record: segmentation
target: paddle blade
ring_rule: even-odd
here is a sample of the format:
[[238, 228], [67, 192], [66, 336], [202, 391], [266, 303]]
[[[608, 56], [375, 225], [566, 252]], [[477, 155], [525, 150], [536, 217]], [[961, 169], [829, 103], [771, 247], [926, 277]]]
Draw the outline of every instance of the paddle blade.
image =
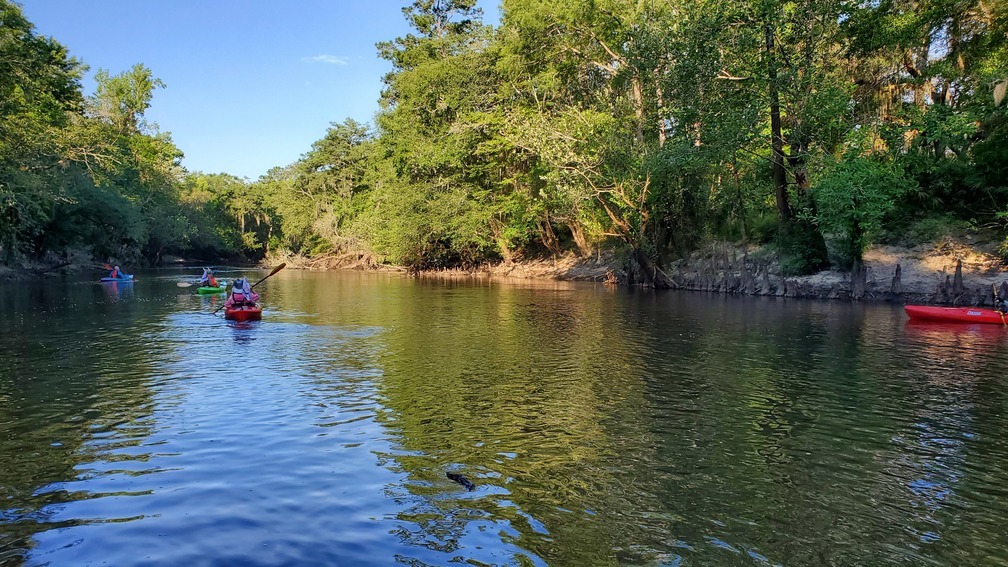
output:
[[187, 282], [177, 282], [176, 286], [183, 288], [187, 288], [192, 286], [194, 284]]
[[286, 264], [285, 261], [275, 268], [268, 274], [251, 286], [251, 289], [255, 287], [284, 268], [285, 268]]

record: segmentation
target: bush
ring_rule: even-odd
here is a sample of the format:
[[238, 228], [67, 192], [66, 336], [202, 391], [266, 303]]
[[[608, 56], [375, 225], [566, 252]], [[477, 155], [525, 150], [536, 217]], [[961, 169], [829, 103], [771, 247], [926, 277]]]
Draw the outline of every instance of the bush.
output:
[[829, 267], [828, 254], [824, 240], [821, 234], [813, 224], [807, 220], [799, 218], [788, 222], [778, 236], [777, 247], [780, 254], [782, 274], [786, 276], [796, 276], [813, 274]]
[[851, 157], [846, 157], [828, 169], [815, 186], [814, 192], [818, 208], [816, 219], [822, 231], [835, 235], [847, 252], [839, 255], [860, 262], [864, 250], [871, 240], [881, 234], [883, 218], [895, 209], [895, 201], [910, 188], [913, 184], [896, 165], [889, 161], [858, 155]]
[[749, 235], [753, 243], [761, 245], [771, 243], [777, 238], [779, 230], [779, 217], [775, 214], [763, 214], [751, 220], [751, 224], [749, 230]]
[[897, 217], [886, 223], [885, 229], [881, 232], [878, 238], [878, 242], [904, 247], [912, 247], [924, 243], [931, 242], [956, 233], [968, 228], [968, 223], [949, 214], [932, 215], [907, 217]]

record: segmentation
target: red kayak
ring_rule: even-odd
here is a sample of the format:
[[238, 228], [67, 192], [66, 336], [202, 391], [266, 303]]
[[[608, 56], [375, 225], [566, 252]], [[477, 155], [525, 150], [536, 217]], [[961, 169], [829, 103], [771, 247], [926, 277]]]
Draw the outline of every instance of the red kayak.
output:
[[257, 321], [261, 320], [262, 314], [262, 308], [258, 306], [243, 306], [234, 308], [225, 307], [224, 319], [241, 322], [246, 321]]
[[949, 307], [906, 305], [905, 309], [911, 320], [918, 321], [969, 323], [1006, 325], [1008, 321], [1003, 313], [996, 310], [971, 307]]

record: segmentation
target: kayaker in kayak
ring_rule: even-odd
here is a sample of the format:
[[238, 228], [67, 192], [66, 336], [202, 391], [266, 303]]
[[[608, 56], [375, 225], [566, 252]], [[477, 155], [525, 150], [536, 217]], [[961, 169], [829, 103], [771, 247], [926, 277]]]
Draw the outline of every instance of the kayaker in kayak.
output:
[[200, 285], [206, 287], [218, 287], [218, 283], [211, 269], [205, 267], [200, 281]]
[[234, 282], [231, 293], [223, 306], [228, 309], [245, 306], [249, 306], [254, 307], [259, 299], [259, 294], [250, 289], [250, 285], [246, 278], [237, 278]]
[[121, 279], [125, 278], [125, 274], [122, 273], [119, 266], [114, 266], [108, 277], [117, 279]]
[[992, 282], [993, 303], [994, 309], [1002, 313], [1008, 313], [1008, 294], [1004, 294], [1000, 293], [996, 286]]

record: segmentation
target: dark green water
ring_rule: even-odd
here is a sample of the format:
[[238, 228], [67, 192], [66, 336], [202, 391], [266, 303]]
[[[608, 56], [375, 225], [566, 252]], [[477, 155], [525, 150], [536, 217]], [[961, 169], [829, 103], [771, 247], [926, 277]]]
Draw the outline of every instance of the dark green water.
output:
[[[517, 285], [413, 280], [386, 275], [284, 271], [259, 286], [265, 307], [262, 323], [234, 324], [209, 314], [220, 302], [178, 287], [179, 273], [138, 274], [136, 284], [115, 287], [88, 282], [0, 283], [0, 565], [905, 565], [1008, 565], [1008, 331], [999, 327], [909, 326], [900, 307], [611, 290], [602, 286], [556, 283]], [[460, 472], [477, 485], [471, 493], [445, 475]]]

